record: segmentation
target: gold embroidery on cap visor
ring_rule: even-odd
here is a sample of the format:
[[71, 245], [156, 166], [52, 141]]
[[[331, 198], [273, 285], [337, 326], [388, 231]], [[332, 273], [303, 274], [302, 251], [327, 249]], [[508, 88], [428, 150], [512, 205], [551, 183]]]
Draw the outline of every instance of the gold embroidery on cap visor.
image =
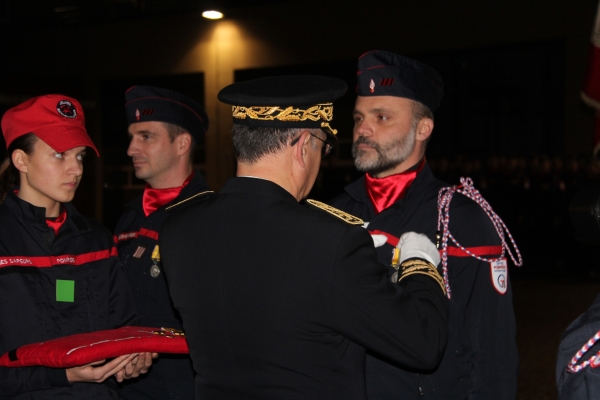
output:
[[[333, 116], [333, 107], [332, 103], [318, 104], [307, 109], [295, 108], [293, 107], [281, 108], [277, 106], [256, 106], [252, 107], [236, 106], [232, 106], [232, 114], [234, 118], [241, 119], [250, 119], [262, 121], [287, 121], [291, 122], [312, 121], [316, 122], [320, 120], [331, 121]], [[337, 135], [337, 130], [333, 129], [327, 122], [322, 122], [320, 128], [333, 135]]]

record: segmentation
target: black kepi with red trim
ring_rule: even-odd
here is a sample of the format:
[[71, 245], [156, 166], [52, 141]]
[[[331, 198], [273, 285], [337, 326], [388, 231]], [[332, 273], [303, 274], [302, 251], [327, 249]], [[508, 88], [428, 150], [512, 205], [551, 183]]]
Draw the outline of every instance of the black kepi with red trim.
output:
[[174, 91], [162, 88], [150, 86], [133, 86], [127, 90], [125, 94], [126, 102], [125, 106], [128, 124], [139, 122], [156, 121], [170, 123], [182, 127], [192, 135], [197, 142], [201, 141], [204, 137], [208, 128], [208, 118], [203, 108], [195, 101], [184, 95]]
[[437, 71], [423, 63], [410, 58], [385, 51], [375, 50], [364, 54], [358, 59], [357, 84], [357, 95], [362, 96], [392, 96], [406, 98], [420, 102], [429, 108], [432, 113], [439, 107], [443, 94], [443, 82]]
[[224, 88], [218, 94], [218, 99], [224, 103], [232, 105], [233, 124], [255, 127], [321, 129], [326, 133], [329, 142], [337, 141], [337, 130], [333, 129], [329, 124], [333, 118], [333, 101], [343, 96], [347, 89], [345, 82], [337, 78], [309, 75], [297, 75], [293, 76], [282, 76], [266, 77], [253, 80], [235, 83]]

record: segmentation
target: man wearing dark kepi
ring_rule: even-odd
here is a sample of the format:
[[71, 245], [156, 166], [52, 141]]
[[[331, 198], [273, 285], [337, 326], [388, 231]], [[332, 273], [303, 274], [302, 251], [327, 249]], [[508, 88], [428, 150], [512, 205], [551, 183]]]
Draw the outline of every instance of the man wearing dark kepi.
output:
[[446, 341], [447, 327], [447, 305], [442, 280], [435, 266], [440, 260], [434, 244], [422, 235], [411, 233], [404, 236], [395, 251], [402, 274], [399, 283], [389, 282], [386, 268], [377, 262], [373, 241], [359, 219], [319, 202], [305, 199], [314, 184], [322, 158], [336, 141], [336, 131], [330, 125], [333, 113], [333, 101], [344, 94], [347, 85], [338, 79], [314, 76], [283, 76], [236, 83], [223, 89], [218, 96], [221, 101], [233, 105], [233, 143], [237, 160], [237, 176], [228, 180], [219, 194], [175, 207], [165, 223], [160, 240], [162, 259], [174, 305], [181, 315], [195, 371], [196, 399], [366, 400], [364, 369], [365, 348], [408, 368], [429, 369], [437, 365]]
[[[116, 227], [115, 234], [119, 256], [132, 291], [142, 326], [182, 329], [181, 319], [177, 311], [173, 308], [161, 262], [158, 244], [161, 226], [167, 215], [167, 208], [208, 191], [208, 187], [200, 171], [193, 171], [193, 155], [196, 145], [202, 140], [208, 128], [208, 118], [200, 105], [189, 97], [167, 89], [149, 86], [134, 86], [125, 93], [125, 106], [130, 142], [127, 154], [131, 157], [136, 177], [147, 182], [143, 194], [128, 204]], [[151, 399], [188, 400], [194, 397], [194, 376], [189, 356], [161, 354], [147, 375], [123, 384], [118, 395], [125, 400]]]
[[[454, 194], [449, 206], [449, 232], [462, 248], [447, 238], [448, 252], [445, 280], [450, 300], [448, 343], [440, 365], [426, 368], [407, 368], [391, 359], [372, 352], [367, 355], [366, 368], [368, 400], [399, 399], [516, 399], [518, 363], [512, 295], [505, 258], [491, 262], [502, 255], [504, 245], [491, 220], [479, 204], [460, 194]], [[354, 110], [353, 155], [356, 167], [366, 174], [345, 188], [345, 193], [332, 201], [331, 205], [368, 221], [368, 230], [387, 239], [387, 243], [377, 249], [379, 262], [388, 267], [392, 264], [392, 250], [398, 237], [408, 231], [423, 233], [434, 242], [442, 226], [438, 227], [438, 196], [440, 189], [449, 186], [434, 177], [425, 159], [425, 150], [434, 126], [433, 113], [440, 104], [443, 92], [442, 80], [437, 72], [421, 62], [385, 51], [372, 51], [362, 55], [358, 62], [357, 97]], [[395, 271], [389, 267], [390, 276]]]

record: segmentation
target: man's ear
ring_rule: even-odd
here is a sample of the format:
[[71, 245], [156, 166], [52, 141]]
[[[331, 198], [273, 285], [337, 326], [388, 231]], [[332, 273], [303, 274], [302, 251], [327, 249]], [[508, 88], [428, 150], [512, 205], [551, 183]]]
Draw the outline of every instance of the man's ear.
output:
[[178, 154], [182, 155], [186, 153], [191, 149], [192, 139], [191, 134], [187, 132], [179, 134], [176, 138]]
[[299, 140], [295, 147], [293, 154], [294, 160], [298, 163], [301, 168], [305, 168], [306, 164], [305, 157], [308, 150], [308, 146], [310, 146], [310, 130], [302, 130], [300, 133]]
[[434, 122], [432, 119], [424, 117], [418, 122], [416, 130], [416, 141], [426, 141], [430, 136], [433, 130], [434, 126]]
[[19, 149], [16, 150], [11, 154], [12, 161], [15, 166], [20, 172], [27, 173], [27, 164], [28, 166], [29, 157], [23, 150]]

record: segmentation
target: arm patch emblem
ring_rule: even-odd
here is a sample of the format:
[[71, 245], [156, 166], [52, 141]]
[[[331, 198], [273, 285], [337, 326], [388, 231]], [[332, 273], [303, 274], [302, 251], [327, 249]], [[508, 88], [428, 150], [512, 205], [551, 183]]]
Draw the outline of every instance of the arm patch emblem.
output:
[[350, 224], [355, 225], [363, 225], [364, 221], [361, 219], [338, 209], [321, 202], [307, 198], [306, 202], [310, 205], [325, 211]]

